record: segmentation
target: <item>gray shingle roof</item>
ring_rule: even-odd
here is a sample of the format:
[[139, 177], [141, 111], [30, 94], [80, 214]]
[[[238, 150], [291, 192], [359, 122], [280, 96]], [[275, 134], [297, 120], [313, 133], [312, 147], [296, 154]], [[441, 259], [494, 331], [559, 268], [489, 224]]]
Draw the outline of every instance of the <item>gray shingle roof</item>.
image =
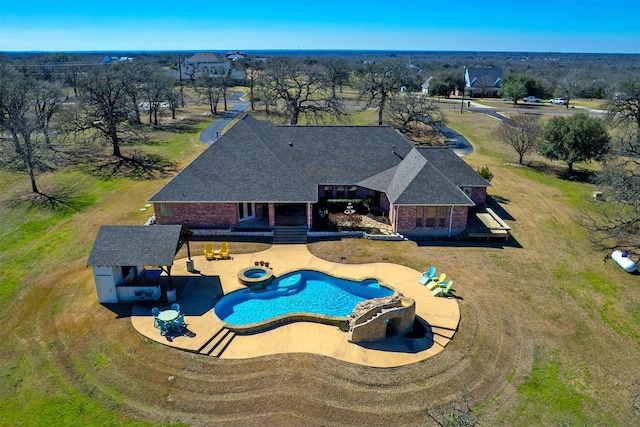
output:
[[[318, 185], [358, 185], [387, 193], [392, 202], [400, 204], [473, 204], [457, 186], [460, 181], [466, 186], [489, 185], [450, 149], [434, 148], [415, 148], [413, 144], [390, 126], [279, 126], [247, 115], [149, 199], [152, 202], [317, 202]], [[433, 152], [435, 161], [430, 161]], [[449, 173], [454, 179], [447, 179]]]
[[417, 149], [431, 164], [451, 181], [456, 187], [489, 187], [491, 184], [470, 167], [466, 162], [454, 153], [451, 149], [436, 147], [418, 147]]
[[488, 83], [492, 84], [496, 88], [501, 88], [501, 81], [503, 77], [503, 70], [499, 68], [467, 68], [468, 79], [466, 83], [468, 87], [476, 87], [481, 86], [481, 83]]
[[452, 205], [473, 206], [474, 204], [461, 189], [449, 180], [446, 175], [433, 164], [427, 154], [435, 151], [458, 157], [449, 149], [432, 148], [432, 149], [413, 150], [410, 154], [399, 166], [387, 192], [390, 202], [396, 205]]
[[187, 63], [190, 64], [216, 63], [222, 63], [226, 60], [217, 54], [212, 52], [198, 52], [192, 56], [187, 59]]
[[[147, 265], [168, 266], [172, 265], [183, 231], [183, 226], [177, 225], [128, 226], [104, 225], [100, 228], [87, 262], [87, 266], [142, 266]], [[188, 230], [184, 229], [186, 234], [190, 234]]]

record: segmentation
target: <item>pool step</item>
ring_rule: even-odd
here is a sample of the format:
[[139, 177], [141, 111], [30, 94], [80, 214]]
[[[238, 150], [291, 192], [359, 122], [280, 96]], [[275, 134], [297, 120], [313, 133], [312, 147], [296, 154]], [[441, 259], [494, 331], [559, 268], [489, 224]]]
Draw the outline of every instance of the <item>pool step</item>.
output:
[[273, 244], [307, 244], [307, 226], [289, 226], [287, 227], [275, 227], [273, 237]]
[[223, 327], [215, 333], [196, 353], [215, 357], [219, 357], [224, 352], [231, 342], [235, 337], [236, 333], [230, 330], [225, 327]]

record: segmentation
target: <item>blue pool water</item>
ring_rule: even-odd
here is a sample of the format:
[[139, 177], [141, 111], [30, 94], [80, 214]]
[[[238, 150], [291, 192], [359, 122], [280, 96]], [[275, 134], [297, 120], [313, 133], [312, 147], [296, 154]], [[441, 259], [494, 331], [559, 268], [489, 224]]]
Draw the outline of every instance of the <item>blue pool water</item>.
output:
[[369, 279], [359, 282], [336, 278], [320, 272], [308, 270], [300, 270], [275, 279], [265, 290], [252, 291], [248, 288], [233, 292], [222, 297], [215, 307], [215, 313], [222, 320], [229, 324], [240, 325], [264, 321], [277, 316], [300, 312], [339, 317], [348, 316], [358, 303], [368, 299], [393, 295], [393, 290], [380, 285], [376, 279]]

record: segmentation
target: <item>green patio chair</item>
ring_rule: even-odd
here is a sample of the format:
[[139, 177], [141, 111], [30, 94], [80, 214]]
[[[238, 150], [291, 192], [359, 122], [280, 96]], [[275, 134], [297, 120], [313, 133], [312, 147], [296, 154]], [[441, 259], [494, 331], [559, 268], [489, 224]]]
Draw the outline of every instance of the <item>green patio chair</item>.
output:
[[442, 291], [443, 296], [451, 296], [452, 287], [453, 283], [453, 280], [450, 280], [443, 289], [443, 293]]

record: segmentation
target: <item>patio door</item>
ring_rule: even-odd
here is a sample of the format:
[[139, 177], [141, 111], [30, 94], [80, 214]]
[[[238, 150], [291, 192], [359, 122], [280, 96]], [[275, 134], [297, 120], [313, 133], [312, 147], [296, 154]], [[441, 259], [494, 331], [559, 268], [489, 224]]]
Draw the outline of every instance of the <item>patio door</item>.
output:
[[238, 216], [239, 222], [247, 221], [248, 220], [255, 219], [255, 203], [238, 203]]

